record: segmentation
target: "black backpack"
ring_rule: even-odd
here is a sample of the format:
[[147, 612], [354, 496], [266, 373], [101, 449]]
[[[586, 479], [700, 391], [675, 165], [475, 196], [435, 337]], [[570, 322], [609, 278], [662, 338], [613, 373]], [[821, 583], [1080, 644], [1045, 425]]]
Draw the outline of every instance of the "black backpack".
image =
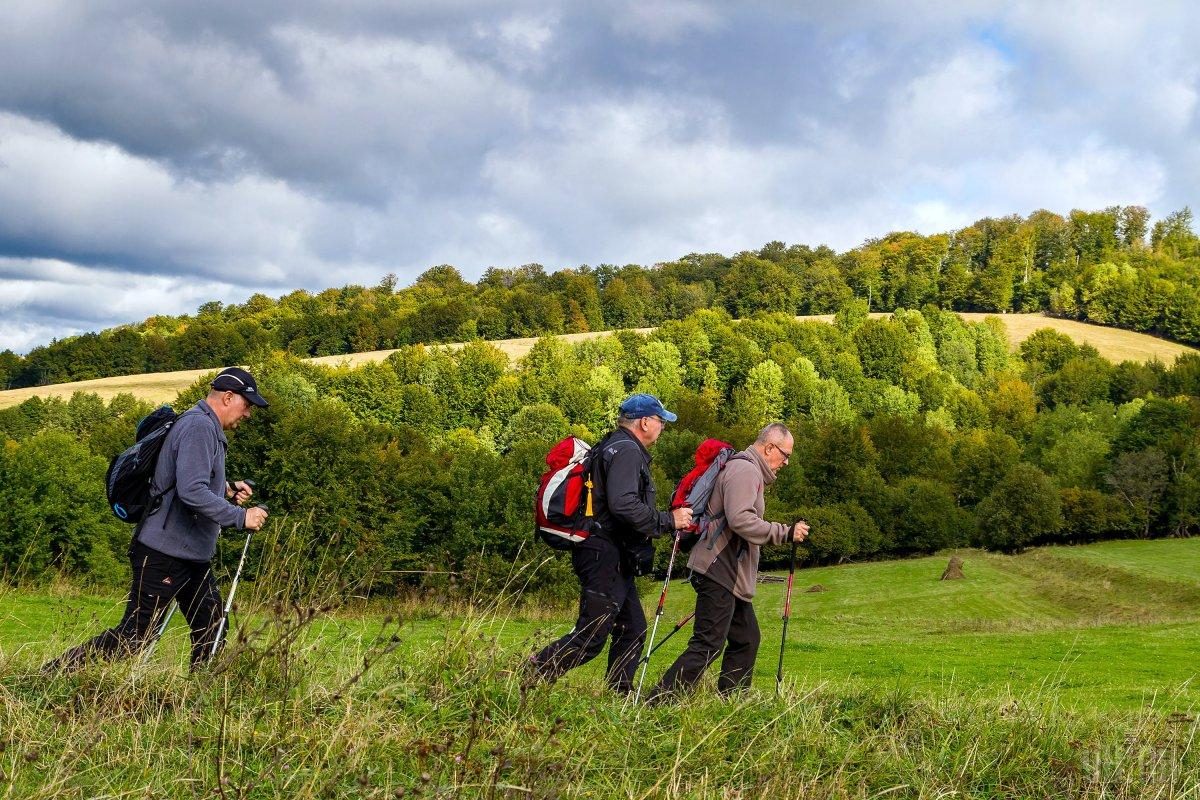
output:
[[170, 406], [162, 406], [137, 423], [135, 444], [111, 459], [106, 476], [106, 494], [110, 509], [118, 519], [130, 523], [138, 523], [156, 509], [162, 497], [169, 489], [158, 495], [151, 495], [151, 484], [160, 452], [170, 430], [179, 417]]

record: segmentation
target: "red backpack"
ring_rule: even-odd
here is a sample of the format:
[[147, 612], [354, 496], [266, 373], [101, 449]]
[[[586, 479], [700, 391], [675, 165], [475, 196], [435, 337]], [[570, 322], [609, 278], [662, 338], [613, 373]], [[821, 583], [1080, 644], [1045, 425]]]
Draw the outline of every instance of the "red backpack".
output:
[[736, 452], [732, 445], [719, 440], [710, 438], [701, 443], [695, 453], [695, 467], [680, 480], [672, 494], [670, 505], [671, 510], [683, 507], [691, 507], [693, 515], [693, 524], [680, 533], [680, 550], [688, 550], [724, 523], [723, 515], [717, 520], [708, 514], [707, 507], [719, 473], [729, 459]]
[[558, 442], [544, 458], [549, 469], [542, 474], [535, 498], [535, 529], [542, 540], [555, 549], [569, 550], [573, 545], [586, 539], [593, 531], [592, 483], [590, 467], [592, 448], [584, 441], [575, 437], [568, 437]]

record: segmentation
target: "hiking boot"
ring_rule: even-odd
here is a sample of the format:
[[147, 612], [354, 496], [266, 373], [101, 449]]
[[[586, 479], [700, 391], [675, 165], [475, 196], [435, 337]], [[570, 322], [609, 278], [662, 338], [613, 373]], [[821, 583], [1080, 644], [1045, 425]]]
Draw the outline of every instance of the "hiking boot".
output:
[[540, 670], [539, 665], [534, 656], [530, 656], [522, 662], [515, 672], [519, 682], [519, 686], [522, 692], [526, 692], [548, 681], [547, 677]]
[[81, 669], [86, 661], [84, 654], [77, 648], [73, 648], [57, 658], [47, 662], [39, 668], [39, 675], [46, 679], [73, 674]]

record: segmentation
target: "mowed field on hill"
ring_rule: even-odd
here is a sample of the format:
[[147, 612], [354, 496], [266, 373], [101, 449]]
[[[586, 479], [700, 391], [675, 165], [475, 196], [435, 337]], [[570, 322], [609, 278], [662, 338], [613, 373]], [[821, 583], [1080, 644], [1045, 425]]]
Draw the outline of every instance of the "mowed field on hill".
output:
[[[1144, 362], [1156, 359], [1170, 365], [1179, 354], [1198, 351], [1193, 348], [1145, 334], [1045, 316], [1041, 314], [1005, 314], [961, 313], [962, 318], [977, 323], [989, 316], [997, 316], [1006, 324], [1010, 346], [1014, 349], [1037, 330], [1048, 327], [1065, 334], [1080, 343], [1086, 342], [1097, 348], [1102, 356], [1116, 363], [1126, 360]], [[181, 390], [214, 369], [201, 369], [114, 377], [28, 388], [0, 391], [0, 409], [16, 405], [31, 397], [61, 397], [67, 400], [75, 391], [92, 392], [107, 400], [123, 392], [153, 403], [171, 402]], [[382, 350], [313, 358], [314, 363], [355, 366], [365, 363], [382, 361], [395, 350]], [[538, 338], [520, 338], [492, 341], [514, 362], [529, 352]], [[609, 331], [561, 335], [561, 339], [572, 342], [608, 335]], [[832, 323], [832, 314], [798, 318]], [[644, 334], [654, 329], [637, 329]], [[462, 345], [448, 344], [452, 348]], [[875, 317], [888, 316], [877, 313]]]

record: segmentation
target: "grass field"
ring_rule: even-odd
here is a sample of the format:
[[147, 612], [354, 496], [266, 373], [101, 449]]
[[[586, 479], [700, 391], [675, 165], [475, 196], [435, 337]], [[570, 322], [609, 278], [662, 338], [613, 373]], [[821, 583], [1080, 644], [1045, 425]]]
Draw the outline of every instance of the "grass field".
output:
[[[1038, 329], [1049, 327], [1066, 334], [1076, 341], [1092, 343], [1105, 358], [1115, 362], [1125, 360], [1142, 361], [1159, 360], [1170, 365], [1178, 355], [1195, 349], [1144, 334], [1044, 316], [1040, 314], [1015, 314], [997, 315], [962, 313], [963, 318], [977, 322], [989, 316], [997, 316], [1005, 322], [1013, 350]], [[201, 376], [215, 370], [187, 370], [181, 371], [117, 377], [0, 391], [0, 409], [16, 405], [31, 397], [60, 397], [67, 400], [75, 391], [94, 392], [106, 401], [123, 392], [153, 403], [169, 402]], [[383, 350], [352, 354], [320, 357], [311, 359], [315, 363], [356, 366], [365, 363], [382, 361], [395, 350]], [[524, 356], [536, 342], [536, 337], [493, 341], [513, 361]], [[608, 331], [562, 335], [561, 339], [571, 342], [607, 335]], [[832, 314], [797, 318], [832, 322]], [[653, 329], [638, 329], [645, 333]], [[451, 348], [462, 346], [450, 343]]]
[[[60, 590], [0, 590], [0, 797], [335, 797], [456, 796], [505, 797], [1049, 797], [1200, 797], [1200, 753], [1196, 750], [1200, 632], [1200, 540], [1164, 540], [1043, 549], [1012, 557], [965, 551], [965, 580], [940, 582], [946, 556], [799, 571], [781, 697], [773, 693], [784, 585], [762, 583], [756, 605], [764, 636], [753, 691], [731, 702], [715, 698], [710, 675], [696, 696], [671, 708], [640, 709], [606, 692], [598, 659], [552, 686], [523, 691], [513, 671], [527, 652], [569, 628], [571, 609], [531, 609], [485, 601], [472, 610], [380, 601], [315, 616], [311, 625], [296, 626], [305, 606], [263, 603], [238, 629], [258, 632], [246, 645], [233, 646], [213, 674], [185, 677], [183, 629], [175, 627], [147, 666], [97, 666], [75, 676], [44, 681], [33, 674], [41, 660], [117, 621], [121, 600]], [[691, 609], [692, 590], [675, 582], [663, 620], [665, 630]], [[648, 671], [653, 681], [684, 645], [685, 632], [663, 647]], [[658, 585], [645, 583], [643, 605], [652, 609]], [[403, 620], [391, 642], [388, 615]], [[265, 588], [250, 584], [246, 604]]]

